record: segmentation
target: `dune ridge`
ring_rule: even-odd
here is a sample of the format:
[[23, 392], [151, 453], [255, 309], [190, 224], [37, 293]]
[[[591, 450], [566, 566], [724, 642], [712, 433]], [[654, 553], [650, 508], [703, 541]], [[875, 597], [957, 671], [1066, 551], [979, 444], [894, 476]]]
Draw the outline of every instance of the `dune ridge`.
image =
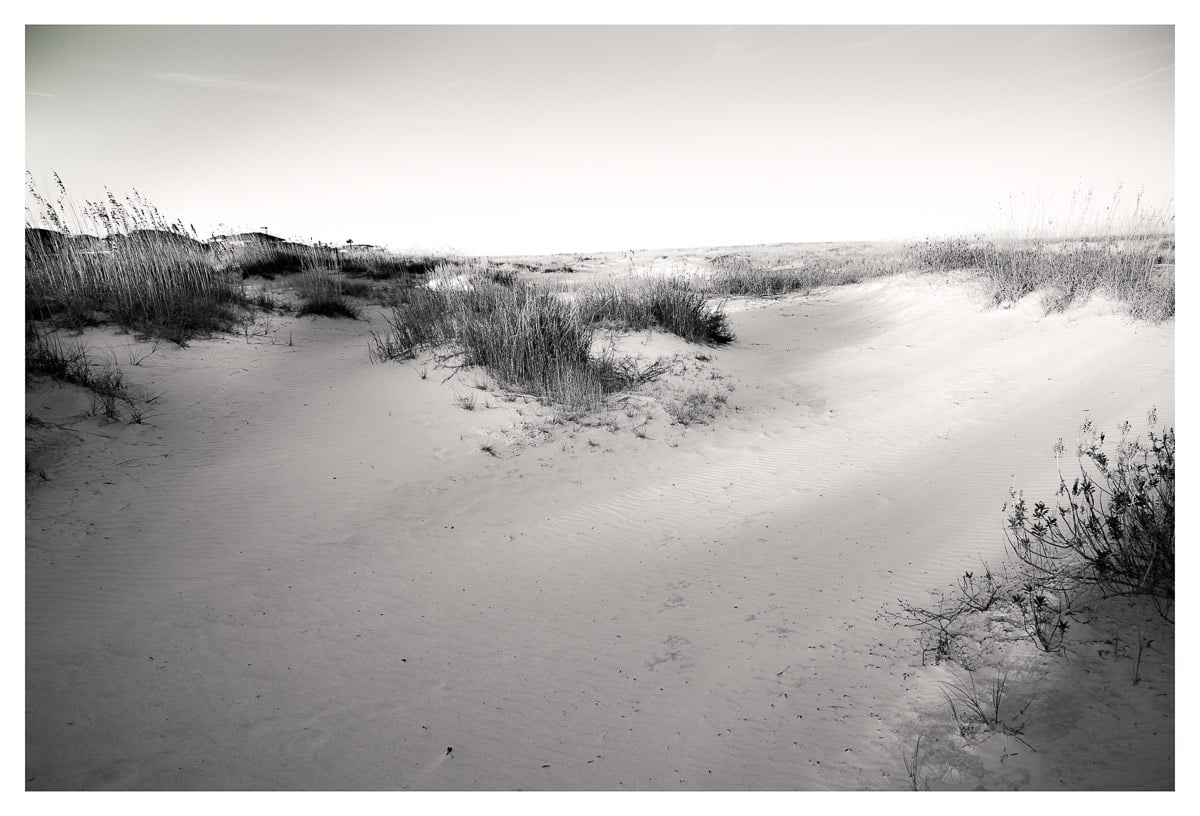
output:
[[[655, 415], [646, 438], [587, 427], [492, 457], [479, 451], [479, 438], [503, 438], [531, 415], [530, 405], [494, 399], [488, 409], [459, 411], [450, 397], [468, 386], [405, 366], [368, 364], [362, 325], [290, 318], [295, 346], [228, 337], [160, 351], [128, 375], [164, 398], [149, 426], [106, 425], [73, 418], [55, 388], [30, 394], [26, 408], [84, 430], [60, 467], [27, 498], [26, 596], [28, 788], [313, 789], [901, 789], [906, 783], [901, 757], [922, 688], [912, 638], [876, 617], [882, 604], [947, 584], [982, 560], [1004, 559], [1000, 507], [1011, 484], [1048, 497], [1057, 481], [1050, 448], [1089, 415], [1100, 428], [1140, 420], [1153, 404], [1164, 423], [1174, 423], [1174, 325], [1134, 323], [1102, 299], [1048, 317], [1032, 302], [994, 311], [963, 281], [905, 274], [799, 297], [731, 304], [736, 345], [704, 352], [733, 387], [725, 415], [681, 434]], [[1021, 784], [1100, 789], [1147, 778], [1147, 768], [1111, 762], [1085, 771], [1041, 755], [1022, 766]], [[1172, 740], [1148, 734], [1140, 745], [1161, 760]], [[1018, 784], [980, 767], [971, 784]], [[95, 346], [128, 344], [129, 338], [92, 329]]]

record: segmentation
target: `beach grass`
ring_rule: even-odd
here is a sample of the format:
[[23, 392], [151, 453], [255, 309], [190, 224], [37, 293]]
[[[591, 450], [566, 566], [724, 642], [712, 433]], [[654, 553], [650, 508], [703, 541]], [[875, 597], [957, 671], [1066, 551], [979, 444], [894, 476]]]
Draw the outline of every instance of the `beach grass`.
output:
[[732, 342], [735, 338], [722, 306], [711, 304], [709, 296], [684, 278], [660, 277], [627, 277], [597, 283], [582, 292], [577, 303], [581, 319], [590, 324], [602, 324], [635, 330], [658, 329], [676, 334], [689, 342], [720, 345]]
[[573, 409], [591, 409], [600, 403], [605, 395], [628, 387], [636, 375], [609, 354], [593, 354], [595, 328], [570, 304], [536, 287], [519, 282], [499, 283], [483, 275], [463, 284], [465, 269], [455, 265], [441, 265], [429, 285], [406, 290], [388, 318], [388, 330], [372, 336], [372, 357], [377, 360], [410, 358], [422, 350], [448, 349], [443, 365], [482, 367], [504, 387]]
[[[61, 195], [53, 202], [31, 190], [42, 219], [54, 229], [30, 228], [27, 221], [25, 251], [25, 304], [27, 320], [53, 320], [59, 324], [74, 327], [111, 322], [149, 336], [161, 337], [183, 344], [193, 336], [207, 332], [231, 330], [246, 300], [236, 276], [218, 268], [202, 243], [190, 235], [180, 222], [169, 223], [151, 206], [136, 197], [120, 202], [110, 193], [106, 201], [85, 203], [79, 212], [70, 202], [60, 181]], [[99, 229], [96, 234], [80, 230], [81, 221]]]

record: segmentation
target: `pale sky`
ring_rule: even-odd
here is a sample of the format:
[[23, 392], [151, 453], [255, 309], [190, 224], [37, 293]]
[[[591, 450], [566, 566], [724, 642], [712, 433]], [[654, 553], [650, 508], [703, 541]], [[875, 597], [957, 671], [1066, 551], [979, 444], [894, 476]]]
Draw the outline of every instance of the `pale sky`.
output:
[[262, 228], [293, 239], [386, 244], [396, 249], [452, 249], [476, 255], [831, 240], [903, 239], [993, 229], [1005, 218], [1054, 217], [1076, 191], [1092, 188], [1103, 202], [1120, 183], [1128, 205], [1140, 188], [1153, 206], [1174, 197], [1174, 31], [1173, 27], [821, 26], [98, 27], [26, 27], [26, 168], [44, 183], [55, 169], [78, 200], [136, 189], [168, 216], [194, 224], [200, 233]]

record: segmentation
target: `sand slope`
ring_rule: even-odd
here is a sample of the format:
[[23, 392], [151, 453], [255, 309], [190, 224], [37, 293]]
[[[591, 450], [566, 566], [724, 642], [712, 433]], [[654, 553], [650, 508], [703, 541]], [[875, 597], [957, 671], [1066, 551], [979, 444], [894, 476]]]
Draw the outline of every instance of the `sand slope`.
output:
[[[1056, 481], [1051, 446], [1089, 414], [1102, 428], [1140, 419], [1153, 404], [1166, 424], [1174, 424], [1174, 325], [1135, 325], [1102, 301], [1047, 318], [1031, 302], [1006, 310], [986, 310], [971, 288], [936, 277], [901, 276], [781, 301], [730, 304], [737, 345], [705, 353], [696, 370], [734, 388], [726, 414], [707, 427], [680, 429], [655, 412], [643, 440], [629, 430], [547, 422], [533, 406], [480, 393], [473, 412], [454, 406], [473, 380], [411, 365], [369, 365], [363, 323], [289, 318], [268, 338], [226, 338], [159, 350], [127, 377], [163, 399], [148, 426], [79, 419], [67, 389], [41, 386], [28, 396], [27, 410], [75, 429], [26, 500], [26, 775], [28, 788], [737, 789], [903, 789], [903, 749], [937, 701], [911, 634], [876, 618], [882, 604], [948, 584], [982, 558], [1003, 559], [1000, 508], [1012, 483], [1048, 498]], [[1171, 787], [1174, 720], [1134, 745], [1145, 763], [1063, 763], [1049, 751], [1024, 756], [1020, 777], [987, 771], [987, 748], [969, 773], [938, 776], [941, 787]], [[1173, 646], [1159, 642], [1159, 694], [1148, 713], [1173, 712]], [[88, 337], [95, 347], [131, 344], [129, 337], [99, 330]], [[694, 349], [653, 337], [644, 353]]]

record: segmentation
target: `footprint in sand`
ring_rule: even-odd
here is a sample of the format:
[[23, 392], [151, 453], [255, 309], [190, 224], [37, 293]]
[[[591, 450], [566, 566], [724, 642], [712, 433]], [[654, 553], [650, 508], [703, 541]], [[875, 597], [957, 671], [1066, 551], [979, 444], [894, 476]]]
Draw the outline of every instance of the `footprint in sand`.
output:
[[671, 590], [671, 594], [667, 599], [663, 605], [663, 609], [670, 609], [687, 606], [687, 602], [680, 591], [690, 587], [690, 582], [685, 580], [667, 584], [668, 590]]
[[683, 653], [683, 648], [691, 644], [687, 639], [677, 635], [671, 635], [664, 642], [664, 655], [654, 655], [647, 663], [647, 667], [651, 670], [663, 663], [675, 663], [679, 669], [687, 669], [692, 667], [693, 663], [690, 657]]

